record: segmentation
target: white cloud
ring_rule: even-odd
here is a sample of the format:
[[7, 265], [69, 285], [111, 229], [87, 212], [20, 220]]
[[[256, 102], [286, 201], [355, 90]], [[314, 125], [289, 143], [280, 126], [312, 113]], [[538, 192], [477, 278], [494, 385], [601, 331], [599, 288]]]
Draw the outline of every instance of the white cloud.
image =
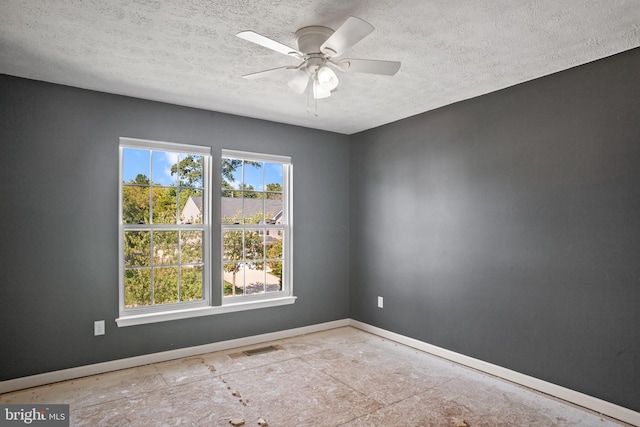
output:
[[165, 157], [166, 163], [164, 168], [164, 172], [167, 179], [167, 180], [172, 181], [178, 178], [175, 176], [172, 177], [171, 172], [171, 167], [179, 161], [179, 153], [169, 152], [165, 152]]

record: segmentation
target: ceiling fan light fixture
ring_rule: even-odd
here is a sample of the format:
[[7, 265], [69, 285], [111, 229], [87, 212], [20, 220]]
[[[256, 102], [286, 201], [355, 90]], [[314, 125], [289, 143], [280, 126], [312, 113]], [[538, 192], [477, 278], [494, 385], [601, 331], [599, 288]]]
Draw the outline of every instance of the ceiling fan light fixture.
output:
[[317, 74], [317, 80], [319, 85], [324, 89], [329, 91], [333, 90], [338, 86], [339, 82], [338, 77], [332, 69], [327, 66], [323, 66], [318, 69]]
[[321, 85], [316, 77], [313, 82], [313, 95], [314, 99], [320, 99], [327, 98], [331, 96], [331, 91], [325, 88]]
[[288, 82], [288, 86], [297, 93], [302, 94], [305, 90], [308, 84], [310, 73], [306, 66], [295, 71], [294, 77]]

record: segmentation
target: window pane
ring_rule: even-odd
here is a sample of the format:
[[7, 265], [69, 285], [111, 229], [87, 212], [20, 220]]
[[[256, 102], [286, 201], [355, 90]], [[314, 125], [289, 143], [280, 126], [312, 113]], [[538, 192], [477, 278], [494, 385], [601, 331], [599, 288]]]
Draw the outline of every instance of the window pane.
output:
[[178, 167], [179, 171], [179, 185], [184, 187], [197, 188], [203, 188], [203, 170], [204, 160], [203, 156], [195, 155], [180, 154]]
[[152, 163], [151, 180], [154, 185], [174, 186], [177, 185], [178, 169], [177, 165], [179, 158], [179, 154], [172, 152], [152, 151]]
[[223, 261], [239, 261], [243, 259], [243, 231], [239, 230], [225, 230], [223, 236]]
[[228, 197], [221, 197], [221, 222], [228, 224], [239, 224], [242, 218], [243, 200], [242, 198]]
[[164, 304], [178, 302], [178, 268], [175, 267], [154, 268], [154, 304]]
[[143, 149], [123, 148], [122, 182], [127, 183], [144, 183], [149, 184], [150, 170], [150, 151]]
[[252, 191], [254, 190], [248, 191], [250, 190], [247, 190], [243, 191], [243, 197], [246, 199], [262, 199], [262, 192]]
[[242, 173], [243, 169], [242, 164], [242, 160], [237, 159], [223, 158], [221, 164], [221, 175], [222, 185], [223, 189], [227, 187], [229, 188], [240, 189], [242, 185]]
[[256, 224], [264, 222], [264, 198], [257, 198], [257, 193], [253, 192], [245, 192], [245, 197], [243, 200], [243, 215], [245, 224]]
[[124, 283], [125, 285], [125, 306], [130, 308], [149, 305], [151, 304], [151, 269], [126, 269], [124, 273], [125, 277]]
[[284, 206], [282, 199], [266, 199], [265, 202], [265, 219], [266, 223], [271, 224], [283, 224], [283, 215], [282, 217]]
[[151, 239], [150, 232], [144, 231], [126, 231], [124, 234], [124, 257], [125, 267], [146, 266], [150, 266], [150, 247], [151, 249], [150, 241]]
[[283, 164], [265, 163], [265, 189], [268, 193], [266, 194], [266, 198], [271, 199], [282, 199], [283, 185]]
[[179, 198], [180, 200], [180, 211], [181, 215], [180, 222], [188, 224], [201, 224], [203, 220], [203, 194], [202, 190], [188, 189], [181, 189]]
[[282, 197], [282, 193], [274, 192], [268, 192], [266, 193], [265, 194], [265, 198], [272, 200], [282, 200], [283, 196]]
[[124, 224], [146, 224], [150, 223], [149, 217], [150, 195], [150, 186], [127, 185], [122, 186], [122, 202], [123, 208], [122, 219]]
[[221, 191], [221, 197], [224, 198], [231, 198], [235, 196], [235, 192], [231, 189], [222, 187], [224, 188]]
[[224, 296], [231, 296], [242, 295], [244, 292], [244, 273], [245, 271], [243, 263], [224, 263], [224, 275], [223, 273], [224, 281]]
[[248, 269], [245, 269], [245, 293], [248, 294], [265, 293], [265, 266], [264, 262], [255, 262], [250, 265]]
[[202, 263], [202, 253], [203, 231], [181, 231], [181, 257], [180, 262], [183, 264]]
[[282, 291], [282, 275], [283, 261], [268, 261], [267, 264], [267, 276], [266, 274], [267, 282], [266, 287], [268, 292]]
[[176, 224], [176, 205], [177, 201], [176, 196], [176, 188], [166, 187], [153, 187], [152, 191], [153, 195], [152, 205], [153, 213], [153, 224]]
[[246, 230], [244, 239], [245, 259], [250, 260], [260, 260], [264, 259], [264, 242], [263, 235], [262, 231], [258, 230]]
[[153, 235], [153, 256], [155, 265], [178, 264], [178, 231], [155, 231]]
[[183, 301], [191, 301], [203, 299], [203, 271], [202, 267], [196, 266], [184, 266], [181, 268], [180, 285], [180, 293], [181, 291], [180, 300]]
[[263, 168], [263, 162], [256, 162], [244, 161], [244, 189], [251, 190], [264, 191]]
[[283, 235], [283, 231], [274, 229], [268, 229], [266, 239], [266, 259], [272, 259], [277, 260], [283, 258], [283, 251], [282, 247]]

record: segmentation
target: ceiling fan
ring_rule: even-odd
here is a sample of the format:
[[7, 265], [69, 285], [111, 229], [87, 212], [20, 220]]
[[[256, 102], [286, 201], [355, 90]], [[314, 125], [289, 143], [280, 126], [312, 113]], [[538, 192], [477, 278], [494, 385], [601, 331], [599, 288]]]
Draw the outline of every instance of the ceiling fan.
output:
[[241, 76], [246, 79], [257, 79], [284, 72], [292, 72], [292, 78], [288, 83], [289, 88], [302, 95], [309, 86], [315, 100], [330, 97], [332, 91], [337, 88], [339, 81], [334, 70], [349, 72], [355, 72], [388, 75], [395, 75], [401, 66], [401, 62], [393, 61], [358, 59], [338, 59], [342, 54], [372, 32], [374, 27], [362, 19], [351, 16], [335, 31], [327, 27], [321, 26], [307, 26], [296, 31], [295, 36], [298, 49], [294, 49], [267, 37], [261, 35], [252, 31], [243, 31], [237, 34], [238, 37], [286, 55], [295, 57], [303, 61], [297, 66], [285, 66]]

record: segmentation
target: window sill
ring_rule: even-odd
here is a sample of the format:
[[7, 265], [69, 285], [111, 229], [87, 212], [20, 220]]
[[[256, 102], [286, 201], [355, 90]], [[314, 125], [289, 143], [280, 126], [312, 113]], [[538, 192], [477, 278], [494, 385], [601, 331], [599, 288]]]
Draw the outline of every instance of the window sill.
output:
[[202, 307], [161, 312], [132, 315], [125, 315], [116, 319], [117, 327], [122, 327], [176, 320], [204, 316], [228, 313], [293, 304], [297, 297], [293, 296], [284, 297], [264, 300], [246, 301], [235, 303], [226, 304], [221, 306], [209, 307]]

